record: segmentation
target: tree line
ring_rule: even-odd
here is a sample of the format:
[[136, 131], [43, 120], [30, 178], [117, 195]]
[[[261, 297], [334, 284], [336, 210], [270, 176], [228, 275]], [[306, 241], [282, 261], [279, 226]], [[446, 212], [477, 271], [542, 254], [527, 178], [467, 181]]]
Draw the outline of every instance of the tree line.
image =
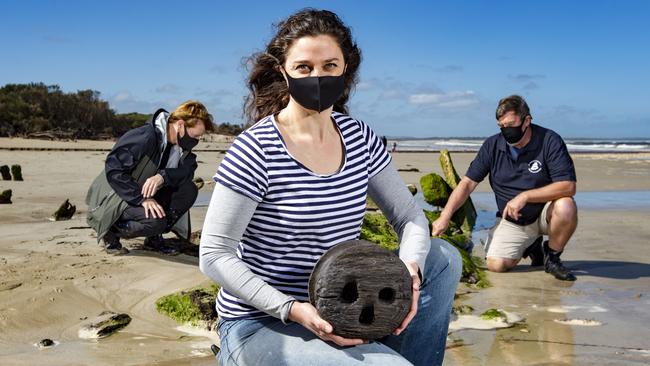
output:
[[[62, 91], [58, 85], [46, 85], [42, 83], [30, 83], [28, 84], [8, 84], [0, 88], [0, 137], [33, 137], [98, 139], [119, 137], [128, 130], [142, 125], [150, 118], [152, 114], [130, 113], [120, 114], [111, 109], [109, 103], [100, 98], [100, 92], [93, 90], [80, 90], [75, 93], [67, 93]], [[217, 134], [236, 135], [242, 131], [242, 125], [227, 123], [215, 124]]]

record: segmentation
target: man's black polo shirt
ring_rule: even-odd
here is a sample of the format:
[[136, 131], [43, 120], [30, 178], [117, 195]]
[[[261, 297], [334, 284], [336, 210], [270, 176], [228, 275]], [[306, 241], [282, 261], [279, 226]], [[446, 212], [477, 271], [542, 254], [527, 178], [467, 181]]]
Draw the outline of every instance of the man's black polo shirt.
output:
[[[480, 182], [489, 174], [490, 185], [495, 194], [498, 209], [497, 216], [500, 217], [507, 203], [518, 194], [524, 191], [542, 187], [557, 181], [577, 181], [573, 162], [561, 137], [553, 131], [531, 123], [532, 133], [531, 141], [521, 149], [516, 160], [511, 155], [508, 144], [500, 133], [490, 137], [484, 142], [477, 155], [470, 165], [466, 174], [472, 181]], [[520, 212], [520, 219], [516, 221], [508, 216], [507, 220], [520, 225], [527, 225], [535, 222], [541, 213], [545, 203], [528, 203]]]

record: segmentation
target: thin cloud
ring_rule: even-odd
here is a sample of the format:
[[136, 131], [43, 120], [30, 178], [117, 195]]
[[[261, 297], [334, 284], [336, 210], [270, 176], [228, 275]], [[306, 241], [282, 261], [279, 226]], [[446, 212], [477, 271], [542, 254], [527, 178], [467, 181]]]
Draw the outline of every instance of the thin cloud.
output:
[[46, 35], [42, 37], [42, 40], [47, 43], [56, 44], [70, 44], [74, 43], [72, 39], [64, 37], [52, 35]]
[[438, 66], [438, 67], [432, 65], [426, 64], [416, 64], [415, 67], [433, 71], [443, 73], [449, 73], [460, 72], [464, 70], [464, 66], [454, 64], [450, 64], [442, 66]]
[[155, 89], [155, 92], [163, 94], [176, 94], [180, 91], [180, 87], [177, 85], [168, 83], [160, 86]]
[[159, 108], [172, 108], [181, 103], [175, 99], [171, 99], [164, 101], [156, 101], [152, 102], [139, 99], [133, 95], [127, 90], [123, 90], [108, 98], [109, 103], [113, 109], [114, 109], [119, 113], [126, 113], [135, 112], [148, 114], [153, 112]]
[[409, 96], [409, 103], [416, 105], [432, 106], [442, 108], [464, 108], [474, 106], [480, 103], [474, 91], [469, 90], [467, 91], [457, 91], [434, 93], [413, 94]]
[[463, 66], [459, 65], [451, 64], [443, 66], [442, 67], [434, 68], [434, 71], [445, 73], [447, 73], [460, 72], [464, 70]]
[[209, 72], [213, 73], [224, 74], [226, 73], [226, 68], [221, 65], [212, 65], [214, 66], [210, 67]]
[[195, 94], [202, 97], [225, 97], [234, 95], [234, 94], [231, 90], [223, 89], [218, 89], [214, 90], [208, 89], [198, 88], [195, 90]]
[[510, 78], [515, 81], [520, 82], [529, 82], [534, 80], [545, 79], [547, 75], [541, 74], [528, 74], [522, 73], [524, 74], [509, 75], [509, 79]]
[[355, 87], [356, 90], [363, 91], [371, 90], [373, 88], [373, 84], [370, 82], [360, 81]]
[[522, 87], [524, 91], [525, 90], [529, 91], [531, 90], [535, 90], [539, 88], [539, 85], [536, 83], [532, 81], [527, 83]]

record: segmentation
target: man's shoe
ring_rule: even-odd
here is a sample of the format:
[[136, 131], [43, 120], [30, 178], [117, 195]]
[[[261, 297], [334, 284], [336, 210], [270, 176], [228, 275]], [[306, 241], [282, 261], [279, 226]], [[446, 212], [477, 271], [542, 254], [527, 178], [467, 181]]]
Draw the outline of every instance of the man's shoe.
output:
[[178, 255], [180, 252], [176, 248], [169, 246], [165, 244], [163, 236], [160, 234], [158, 235], [152, 236], [145, 238], [143, 245], [143, 249], [144, 248], [148, 250], [157, 251], [163, 254], [168, 255]]
[[542, 246], [543, 236], [539, 236], [523, 253], [523, 258], [530, 257], [531, 261], [531, 266], [535, 267], [544, 265], [544, 254]]
[[109, 254], [121, 255], [128, 254], [129, 250], [121, 245], [119, 238], [115, 233], [109, 230], [104, 236], [102, 240], [103, 240], [104, 246], [105, 251]]
[[548, 241], [545, 241], [543, 245], [544, 255], [544, 260], [545, 272], [549, 273], [559, 280], [568, 281], [575, 281], [577, 278], [572, 274], [570, 270], [565, 267], [562, 263], [560, 259], [561, 252], [556, 252], [550, 249], [548, 245]]

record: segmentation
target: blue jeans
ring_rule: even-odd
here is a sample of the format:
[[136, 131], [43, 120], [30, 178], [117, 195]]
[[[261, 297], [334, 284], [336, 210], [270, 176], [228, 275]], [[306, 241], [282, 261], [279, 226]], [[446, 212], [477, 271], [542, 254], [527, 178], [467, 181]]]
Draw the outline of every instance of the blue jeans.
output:
[[457, 249], [443, 240], [432, 239], [430, 251], [426, 261], [417, 314], [402, 334], [398, 336], [391, 335], [370, 343], [351, 347], [340, 347], [333, 343], [322, 340], [298, 323], [283, 324], [280, 320], [272, 317], [238, 320], [220, 320], [218, 326], [221, 343], [221, 350], [218, 356], [221, 365], [332, 365], [336, 366], [353, 365], [441, 365], [443, 360], [448, 327], [455, 290], [460, 278], [462, 263]]

